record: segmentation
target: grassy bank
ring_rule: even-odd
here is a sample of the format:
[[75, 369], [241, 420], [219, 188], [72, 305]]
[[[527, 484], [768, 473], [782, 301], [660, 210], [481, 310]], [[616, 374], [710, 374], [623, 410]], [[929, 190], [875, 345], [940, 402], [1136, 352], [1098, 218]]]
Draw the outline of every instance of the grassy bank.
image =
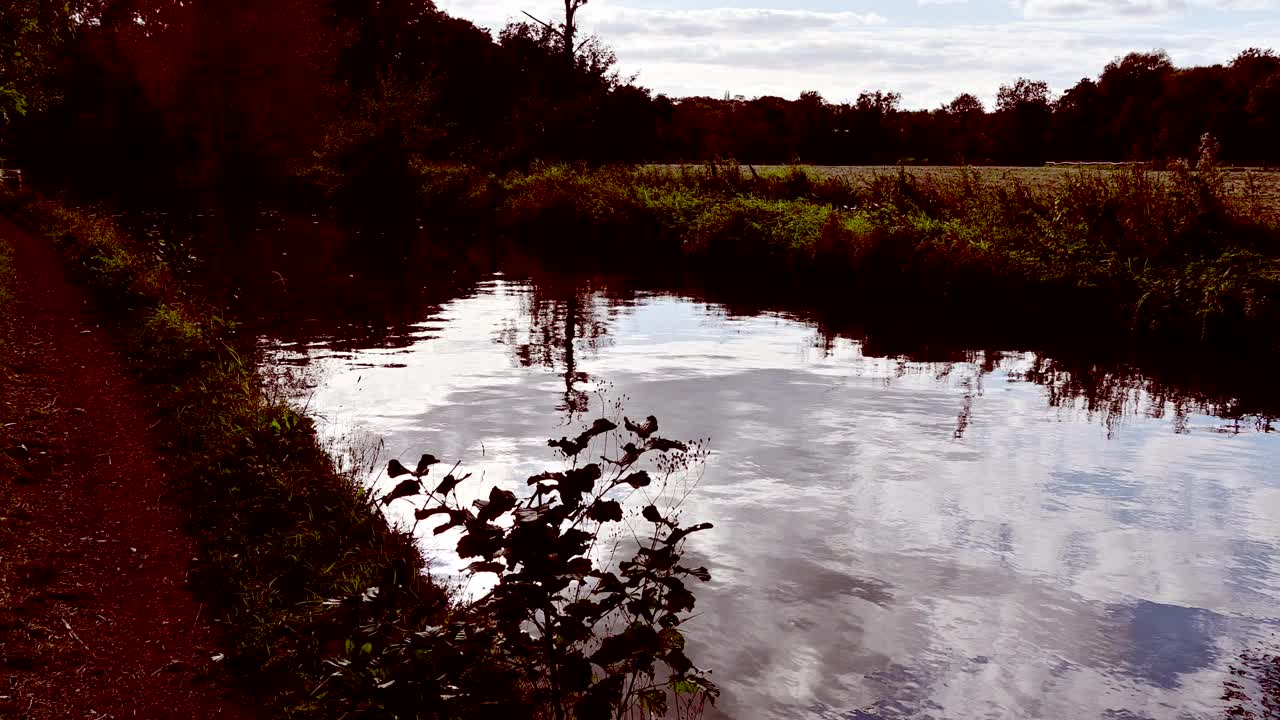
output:
[[495, 179], [460, 168], [439, 168], [424, 175], [423, 190], [427, 207], [447, 217], [495, 223], [500, 230], [533, 238], [540, 247], [603, 256], [626, 263], [676, 261], [719, 274], [823, 286], [852, 304], [875, 296], [926, 306], [984, 312], [1019, 311], [1020, 319], [1060, 320], [1085, 317], [1098, 326], [1184, 343], [1280, 349], [1280, 219], [1253, 178], [1228, 178], [1208, 165], [1196, 173], [1182, 166], [1160, 174], [1139, 169], [1062, 171], [1053, 183], [1029, 182], [1018, 176], [963, 169], [942, 173], [822, 174], [798, 168], [755, 173], [733, 165], [690, 168], [592, 169], [556, 166]]
[[[311, 420], [270, 395], [255, 368], [250, 351], [237, 347], [230, 323], [181, 291], [163, 260], [163, 248], [139, 244], [115, 229], [109, 218], [29, 198], [7, 198], [1, 209], [54, 241], [71, 268], [95, 293], [128, 340], [129, 356], [150, 384], [159, 406], [159, 425], [179, 474], [202, 554], [192, 574], [199, 592], [213, 604], [232, 650], [227, 660], [276, 717], [378, 716], [382, 703], [363, 686], [330, 678], [335, 662], [360, 662], [362, 623], [400, 623], [410, 626], [447, 621], [450, 611], [445, 594], [418, 574], [423, 561], [409, 536], [391, 529], [355, 477], [341, 472], [318, 444]], [[381, 587], [381, 603], [364, 614], [345, 612], [339, 601]]]
[[[472, 476], [447, 474], [431, 492], [425, 482], [435, 458], [424, 454], [413, 472], [392, 460], [388, 476], [411, 476], [381, 499], [366, 489], [361, 467], [346, 473], [320, 445], [311, 419], [270, 393], [250, 348], [239, 342], [233, 324], [179, 286], [170, 265], [186, 254], [153, 235], [141, 240], [123, 233], [106, 213], [76, 210], [32, 196], [0, 198], [0, 209], [51, 240], [73, 273], [95, 292], [158, 406], [158, 420], [200, 550], [192, 575], [197, 591], [210, 603], [231, 647], [226, 662], [268, 709], [265, 716], [303, 718], [576, 718], [591, 720], [637, 716], [694, 715], [719, 692], [685, 655], [680, 625], [691, 616], [695, 601], [684, 582], [711, 578], [706, 569], [678, 565], [685, 536], [711, 527], [709, 523], [682, 528], [651, 504], [643, 517], [654, 524], [654, 543], [616, 567], [594, 565], [596, 537], [622, 537], [602, 526], [624, 520], [622, 504], [608, 496], [650, 485], [650, 475], [637, 464], [645, 453], [663, 456], [652, 465], [659, 499], [668, 479], [699, 447], [655, 436], [656, 418], [637, 426], [600, 418], [574, 440], [552, 443], [568, 460], [597, 442], [623, 444], [608, 434], [626, 424], [630, 451], [605, 473], [598, 464], [539, 475], [528, 498], [490, 487], [488, 500], [466, 504], [452, 489]], [[390, 525], [382, 509], [395, 499], [423, 498], [416, 519], [448, 516], [436, 533], [459, 527], [458, 554], [479, 558], [470, 571], [497, 574], [494, 589], [478, 602], [458, 602], [427, 577], [412, 533]]]

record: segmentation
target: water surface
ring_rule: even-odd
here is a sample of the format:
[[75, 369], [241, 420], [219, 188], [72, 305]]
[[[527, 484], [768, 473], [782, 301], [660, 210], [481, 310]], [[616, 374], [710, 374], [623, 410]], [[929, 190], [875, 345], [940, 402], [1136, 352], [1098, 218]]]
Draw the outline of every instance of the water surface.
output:
[[[1138, 372], [1113, 372], [1013, 348], [948, 351], [929, 361], [871, 354], [864, 338], [839, 335], [786, 311], [739, 313], [693, 294], [620, 287], [599, 280], [502, 273], [498, 264], [460, 278], [428, 271], [397, 283], [374, 283], [312, 267], [331, 284], [319, 294], [279, 287], [280, 315], [263, 314], [263, 341], [280, 365], [305, 366], [316, 384], [306, 403], [335, 436], [355, 431], [384, 441], [388, 454], [408, 460], [423, 452], [461, 461], [482, 478], [475, 494], [495, 485], [521, 492], [528, 476], [559, 465], [547, 442], [621, 397], [630, 416], [658, 415], [667, 438], [711, 438], [711, 452], [683, 516], [717, 526], [692, 538], [688, 549], [714, 576], [698, 590], [698, 617], [687, 626], [692, 656], [725, 690], [714, 718], [1181, 718], [1219, 715], [1223, 672], [1244, 648], [1267, 642], [1280, 615], [1280, 441], [1264, 419], [1242, 412], [1248, 399], [1212, 397], [1163, 384]], [[447, 574], [460, 564], [444, 550], [434, 553], [438, 573]]]

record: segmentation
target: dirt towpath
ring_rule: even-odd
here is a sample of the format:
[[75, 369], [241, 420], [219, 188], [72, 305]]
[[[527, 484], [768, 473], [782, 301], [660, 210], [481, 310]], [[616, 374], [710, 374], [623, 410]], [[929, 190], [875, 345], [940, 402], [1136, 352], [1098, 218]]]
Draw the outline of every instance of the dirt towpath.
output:
[[76, 720], [243, 718], [254, 717], [223, 683], [216, 626], [186, 585], [194, 544], [182, 531], [182, 515], [175, 507], [144, 391], [135, 383], [80, 287], [69, 284], [51, 247], [0, 217], [0, 239], [14, 247], [15, 301], [0, 321], [0, 423], [6, 425], [0, 432], [0, 718]]

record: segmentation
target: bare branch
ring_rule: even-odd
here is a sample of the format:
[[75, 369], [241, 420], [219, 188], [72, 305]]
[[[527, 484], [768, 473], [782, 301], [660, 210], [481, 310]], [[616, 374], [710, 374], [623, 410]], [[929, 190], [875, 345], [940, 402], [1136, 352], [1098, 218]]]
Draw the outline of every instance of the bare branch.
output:
[[522, 11], [524, 15], [528, 17], [545, 28], [560, 35], [563, 35], [563, 31], [540, 19], [528, 13]]

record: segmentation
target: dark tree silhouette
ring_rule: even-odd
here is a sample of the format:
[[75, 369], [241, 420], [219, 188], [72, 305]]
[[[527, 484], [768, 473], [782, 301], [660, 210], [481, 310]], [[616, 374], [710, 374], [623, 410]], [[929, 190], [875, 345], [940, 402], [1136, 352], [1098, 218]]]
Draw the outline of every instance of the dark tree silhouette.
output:
[[582, 37], [578, 17], [587, 0], [565, 0], [563, 19], [509, 25], [495, 34], [439, 10], [430, 0], [14, 0], [0, 7], [0, 150], [36, 183], [123, 201], [189, 203], [235, 213], [275, 194], [329, 195], [345, 205], [383, 216], [387, 207], [412, 210], [429, 169], [467, 164], [490, 170], [522, 169], [537, 161], [641, 163], [733, 159], [748, 163], [1040, 163], [1048, 160], [1163, 161], [1193, 157], [1205, 132], [1220, 140], [1224, 162], [1280, 164], [1280, 57], [1270, 50], [1247, 49], [1227, 64], [1178, 69], [1163, 51], [1129, 53], [1053, 98], [1046, 83], [1024, 77], [1003, 86], [990, 112], [969, 92], [934, 110], [903, 110], [900, 95], [887, 89], [864, 92], [850, 102], [832, 102], [813, 90], [796, 98], [666, 98], [617, 75], [614, 55], [597, 37]]

